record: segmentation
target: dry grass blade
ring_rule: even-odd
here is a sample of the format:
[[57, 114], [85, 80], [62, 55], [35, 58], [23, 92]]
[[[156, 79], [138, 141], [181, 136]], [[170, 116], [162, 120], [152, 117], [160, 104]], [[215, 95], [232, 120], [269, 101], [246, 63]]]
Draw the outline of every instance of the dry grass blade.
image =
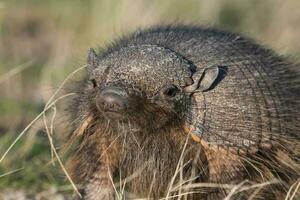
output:
[[276, 180], [260, 183], [254, 184], [250, 186], [241, 187], [236, 193], [252, 189], [257, 188], [259, 188], [267, 186], [273, 184], [277, 184], [281, 181], [279, 181], [275, 179]]
[[231, 190], [224, 200], [230, 200], [230, 199], [236, 192], [236, 190], [237, 192], [239, 188], [241, 188], [244, 184], [248, 182], [248, 180], [245, 180], [243, 181], [231, 189]]
[[151, 161], [149, 161], [145, 162], [140, 168], [139, 166], [139, 169], [134, 172], [136, 173], [130, 174], [132, 175], [126, 177], [126, 178], [121, 181], [117, 183], [114, 184], [116, 185], [114, 186], [119, 187], [131, 181], [140, 175], [141, 175], [142, 172], [147, 166]]
[[59, 100], [68, 96], [76, 94], [74, 93], [70, 93], [62, 96], [53, 101], [54, 98], [62, 88], [69, 79], [76, 73], [81, 70], [85, 68], [86, 66], [79, 68], [67, 76], [67, 78], [63, 81], [59, 87], [50, 98], [46, 104], [43, 111], [35, 118], [29, 123], [29, 124], [18, 136], [9, 147], [3, 155], [0, 160], [0, 164], [1, 163], [8, 153], [17, 142], [26, 132], [40, 117], [44, 115], [46, 111], [50, 108]]
[[174, 182], [176, 178], [178, 172], [179, 172], [181, 160], [183, 159], [184, 153], [187, 146], [190, 135], [191, 134], [187, 134], [187, 137], [183, 148], [181, 154], [177, 165], [176, 168], [175, 172], [170, 182], [170, 183], [166, 197], [167, 198], [169, 197], [170, 193], [172, 190], [172, 188], [174, 184]]
[[291, 197], [290, 200], [293, 200], [297, 193], [300, 187], [300, 181], [299, 181], [295, 190], [294, 191], [294, 192]]
[[44, 111], [40, 113], [35, 119], [30, 122], [28, 126], [24, 129], [12, 143], [5, 152], [2, 156], [0, 160], [0, 164], [3, 161], [6, 156], [10, 151], [13, 147], [26, 132], [43, 114], [43, 112], [46, 112]]
[[262, 187], [258, 188], [253, 192], [252, 193], [247, 200], [249, 200], [258, 199], [256, 198], [258, 194], [262, 189]]
[[175, 195], [170, 196], [163, 198], [159, 199], [162, 200], [171, 199], [177, 197], [179, 200], [180, 198], [181, 197], [187, 195], [194, 194], [198, 192], [190, 191], [192, 192], [187, 192]]
[[82, 66], [84, 67], [81, 67], [75, 70], [67, 76], [64, 80], [60, 85], [58, 88], [51, 97], [50, 97], [45, 106], [45, 108], [49, 107], [49, 105], [54, 98], [61, 90], [68, 80], [72, 77], [78, 72], [83, 69], [87, 67], [86, 66]]
[[182, 190], [182, 186], [186, 184], [186, 183], [193, 184], [191, 182], [197, 179], [198, 178], [200, 177], [198, 176], [196, 176], [194, 177], [184, 181], [181, 181], [177, 186], [173, 187], [171, 191], [173, 191]]
[[[62, 82], [58, 88], [50, 98], [46, 104], [43, 111], [34, 118], [17, 137], [8, 148], [2, 156], [0, 160], [0, 164], [14, 146], [20, 139], [32, 126], [35, 123], [43, 116], [44, 118], [44, 123], [45, 121], [45, 115], [48, 110], [53, 107], [56, 103], [57, 102], [62, 99], [72, 95], [75, 95], [75, 93], [69, 93], [57, 98], [57, 99], [53, 100], [66, 83], [74, 74], [81, 70], [85, 68], [86, 66], [79, 68], [68, 75], [64, 81]], [[52, 152], [58, 160], [59, 163], [62, 168], [68, 179], [72, 185], [76, 193], [80, 196], [80, 194], [78, 190], [68, 174], [62, 163], [60, 158], [59, 158], [58, 154], [55, 149], [47, 124], [46, 125], [45, 129], [46, 128], [49, 141], [51, 146]], [[20, 68], [24, 70], [24, 67], [19, 67], [18, 70], [15, 70], [8, 75], [4, 76], [5, 77], [11, 76], [17, 73], [16, 72], [16, 71], [20, 71]], [[50, 129], [52, 132], [53, 128], [53, 123], [54, 119], [51, 120], [52, 125]], [[27, 64], [30, 66], [30, 63]]]
[[0, 77], [0, 84], [8, 80], [15, 75], [19, 73], [25, 69], [31, 66], [33, 66], [31, 65], [35, 62], [33, 61], [29, 61], [27, 62], [22, 64], [17, 66], [18, 67], [15, 67], [6, 73], [1, 76]]
[[108, 171], [108, 173], [109, 177], [114, 189], [115, 193], [116, 196], [118, 200], [121, 200], [122, 199], [120, 194], [119, 193], [115, 184], [114, 183], [113, 178], [110, 171]]
[[1, 178], [8, 175], [18, 172], [24, 169], [25, 168], [18, 168], [20, 169], [13, 170], [0, 175], [0, 179]]
[[[231, 190], [237, 186], [238, 185], [232, 184], [227, 184], [209, 183], [193, 183], [193, 184], [182, 186], [181, 190], [182, 189], [186, 190], [188, 189], [205, 188], [216, 188], [229, 189]], [[274, 180], [272, 181], [266, 182], [250, 185], [252, 186], [247, 186], [239, 187], [239, 189], [235, 191], [237, 192], [235, 193], [240, 192], [247, 190], [256, 188], [261, 187], [267, 186], [267, 185], [279, 183], [279, 181], [278, 180]], [[173, 192], [179, 190], [178, 187], [177, 189], [174, 190], [174, 189], [170, 191]]]
[[[48, 127], [47, 121], [46, 117], [45, 112], [43, 112], [43, 119], [46, 131], [49, 141], [51, 147], [52, 159], [53, 161], [53, 156], [56, 157], [57, 160], [62, 169], [73, 188], [79, 197], [81, 197], [81, 195], [78, 190], [75, 184], [72, 180], [70, 176], [66, 170], [55, 148], [52, 137], [53, 133], [53, 125], [56, 113], [56, 110], [55, 103], [52, 102], [55, 97], [60, 91], [69, 79], [75, 74], [86, 67], [86, 66], [82, 67], [81, 67], [75, 70], [67, 76], [54, 93], [50, 98], [46, 104], [44, 108], [44, 111], [47, 109], [47, 110], [52, 107], [54, 111], [51, 121], [50, 130]], [[76, 93], [72, 93], [70, 94], [74, 94]]]
[[156, 169], [153, 173], [153, 177], [151, 183], [147, 197], [147, 199], [152, 199], [150, 197], [153, 186], [154, 185], [157, 172], [157, 171]]
[[[48, 128], [47, 119], [44, 111], [43, 116], [43, 118], [44, 124], [51, 149], [51, 154], [52, 152], [54, 156], [57, 160], [63, 171], [67, 177], [67, 178], [71, 184], [73, 188], [79, 197], [81, 197], [81, 195], [78, 190], [75, 184], [72, 180], [70, 176], [64, 166], [55, 148], [53, 141], [52, 134], [53, 128], [53, 124], [56, 113], [56, 109], [54, 109], [53, 115], [51, 119], [51, 122], [50, 129]], [[51, 105], [55, 108], [55, 104]], [[53, 158], [52, 159], [53, 161]]]
[[[53, 126], [57, 110], [55, 105], [53, 105], [52, 109], [53, 107], [53, 113], [50, 124], [50, 135], [53, 136], [53, 134], [54, 126]], [[51, 151], [51, 155], [52, 161], [54, 160], [54, 153], [52, 149]], [[52, 162], [53, 163], [53, 166], [55, 162]]]
[[7, 149], [0, 159], [0, 163], [4, 160], [7, 155], [14, 146], [27, 131], [31, 128], [33, 124], [39, 120], [49, 108], [53, 105], [58, 101], [62, 99], [75, 94], [76, 93], [71, 93], [64, 95], [56, 99], [45, 109], [30, 122], [17, 137]]
[[[231, 184], [226, 184], [210, 183], [192, 183], [194, 184], [186, 185], [181, 186], [182, 191], [183, 190], [199, 188], [216, 188], [231, 189], [235, 187], [237, 185]], [[172, 188], [171, 192], [174, 192], [179, 190], [181, 188], [177, 187], [173, 189]]]
[[300, 185], [300, 179], [299, 179], [293, 184], [292, 184], [288, 192], [287, 193], [285, 200], [290, 200], [294, 199], [294, 198], [296, 195], [299, 189]]

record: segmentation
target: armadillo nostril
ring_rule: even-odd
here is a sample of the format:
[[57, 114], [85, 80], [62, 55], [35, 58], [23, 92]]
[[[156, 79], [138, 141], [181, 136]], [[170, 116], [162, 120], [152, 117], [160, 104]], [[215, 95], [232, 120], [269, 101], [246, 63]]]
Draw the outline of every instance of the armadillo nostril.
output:
[[120, 91], [116, 89], [106, 89], [99, 93], [99, 94], [96, 101], [98, 109], [102, 111], [107, 117], [112, 118], [118, 117], [120, 116], [126, 111], [128, 103], [127, 96], [123, 94], [125, 93], [122, 91]]

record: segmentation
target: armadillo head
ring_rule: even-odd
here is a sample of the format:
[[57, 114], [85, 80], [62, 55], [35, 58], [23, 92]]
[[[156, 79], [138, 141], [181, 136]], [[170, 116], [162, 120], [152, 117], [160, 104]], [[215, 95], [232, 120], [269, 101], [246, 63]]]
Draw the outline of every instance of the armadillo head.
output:
[[[199, 85], [200, 79], [199, 75], [195, 79], [195, 74], [199, 73], [193, 63], [169, 49], [152, 45], [145, 45], [141, 46], [134, 46], [126, 47], [102, 56], [97, 56], [94, 50], [90, 50], [88, 58], [88, 71], [90, 82], [90, 89], [94, 95], [92, 101], [97, 109], [99, 115], [113, 122], [123, 120], [124, 121], [128, 120], [132, 123], [138, 123], [140, 129], [155, 130], [173, 124], [175, 122], [178, 126], [184, 119], [188, 112], [190, 112], [191, 93], [197, 89], [204, 90], [209, 87], [216, 77], [208, 76], [211, 80], [205, 77], [200, 78], [203, 84]], [[213, 73], [218, 73], [210, 70]]]

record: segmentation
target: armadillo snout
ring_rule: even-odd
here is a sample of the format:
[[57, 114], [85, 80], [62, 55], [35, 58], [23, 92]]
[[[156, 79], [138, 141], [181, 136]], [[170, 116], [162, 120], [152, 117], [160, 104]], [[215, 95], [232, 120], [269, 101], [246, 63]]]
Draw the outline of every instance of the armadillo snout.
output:
[[126, 110], [127, 110], [128, 104], [128, 96], [126, 92], [120, 89], [116, 88], [107, 88], [103, 90], [97, 95], [96, 102], [96, 104], [98, 109], [103, 112], [104, 116], [113, 119], [122, 117]]

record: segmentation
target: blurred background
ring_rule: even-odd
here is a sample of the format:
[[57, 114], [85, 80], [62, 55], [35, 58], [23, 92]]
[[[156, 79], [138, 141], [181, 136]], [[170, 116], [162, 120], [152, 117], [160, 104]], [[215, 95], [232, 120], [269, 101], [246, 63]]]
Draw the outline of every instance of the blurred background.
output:
[[[12, 142], [37, 115], [43, 110], [46, 103], [65, 78], [74, 70], [84, 65], [88, 48], [102, 46], [122, 35], [140, 28], [158, 24], [181, 23], [214, 26], [227, 30], [241, 33], [256, 40], [295, 61], [300, 61], [300, 0], [294, 0], [254, 0], [250, 1], [230, 0], [224, 1], [212, 0], [73, 0], [0, 0], [0, 158]], [[49, 142], [42, 119], [36, 121], [0, 163], [0, 189], [7, 197], [11, 191], [16, 194], [25, 192], [43, 195], [46, 191], [66, 195], [72, 193], [72, 188], [58, 164], [50, 164], [51, 158], [51, 152]], [[54, 127], [54, 135], [59, 137], [60, 131]], [[58, 149], [60, 145], [55, 140], [54, 144]]]

